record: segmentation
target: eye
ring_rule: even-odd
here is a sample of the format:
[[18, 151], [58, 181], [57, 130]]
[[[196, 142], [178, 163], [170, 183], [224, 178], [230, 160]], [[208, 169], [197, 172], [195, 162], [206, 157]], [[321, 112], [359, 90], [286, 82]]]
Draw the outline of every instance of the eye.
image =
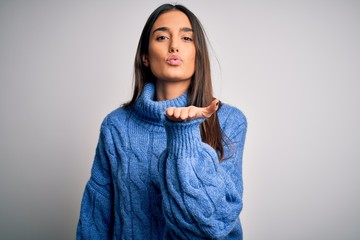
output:
[[159, 41], [163, 41], [169, 38], [166, 36], [159, 36], [155, 38], [157, 39], [155, 40]]
[[192, 41], [192, 38], [188, 37], [183, 37], [183, 40], [188, 41]]

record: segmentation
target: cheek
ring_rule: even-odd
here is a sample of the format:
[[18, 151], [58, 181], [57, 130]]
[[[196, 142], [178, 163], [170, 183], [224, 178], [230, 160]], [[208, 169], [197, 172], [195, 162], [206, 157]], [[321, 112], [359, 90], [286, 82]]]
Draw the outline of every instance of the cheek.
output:
[[189, 52], [190, 58], [195, 65], [196, 55], [196, 50], [194, 46], [193, 49]]
[[196, 61], [196, 56], [195, 52], [191, 54], [189, 58], [190, 62], [189, 60], [189, 63], [193, 69], [195, 69]]
[[152, 60], [152, 62], [156, 62], [157, 60], [161, 59], [161, 48], [160, 48], [155, 45], [155, 46], [151, 44], [149, 47], [149, 52], [148, 54], [149, 60]]
[[159, 51], [157, 51], [156, 46], [154, 49], [153, 45], [151, 48], [149, 45], [149, 51], [148, 55], [149, 67], [152, 73], [155, 77], [158, 77], [162, 68], [161, 63], [161, 57], [159, 53]]
[[156, 55], [152, 54], [154, 55], [149, 56], [149, 65], [152, 72], [154, 73], [154, 71], [160, 71], [158, 70], [162, 69], [163, 65], [164, 65], [161, 60], [162, 59], [161, 56], [157, 55]]

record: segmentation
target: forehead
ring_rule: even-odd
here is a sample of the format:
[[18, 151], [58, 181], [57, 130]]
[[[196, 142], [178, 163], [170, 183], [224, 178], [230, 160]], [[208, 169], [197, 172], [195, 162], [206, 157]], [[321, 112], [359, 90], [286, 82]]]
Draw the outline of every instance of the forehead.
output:
[[159, 27], [178, 28], [185, 28], [183, 27], [191, 28], [192, 26], [189, 19], [186, 14], [178, 10], [172, 10], [170, 11], [162, 14], [158, 17], [153, 26], [152, 29], [155, 29]]

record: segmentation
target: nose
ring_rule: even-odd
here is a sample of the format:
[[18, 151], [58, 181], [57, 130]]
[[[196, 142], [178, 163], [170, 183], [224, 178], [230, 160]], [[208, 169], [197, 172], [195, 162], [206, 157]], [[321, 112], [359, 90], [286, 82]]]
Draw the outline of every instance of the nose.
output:
[[179, 52], [178, 48], [171, 46], [169, 49], [169, 53], [172, 53]]
[[173, 36], [169, 42], [169, 53], [178, 53], [179, 51], [179, 37], [177, 36]]

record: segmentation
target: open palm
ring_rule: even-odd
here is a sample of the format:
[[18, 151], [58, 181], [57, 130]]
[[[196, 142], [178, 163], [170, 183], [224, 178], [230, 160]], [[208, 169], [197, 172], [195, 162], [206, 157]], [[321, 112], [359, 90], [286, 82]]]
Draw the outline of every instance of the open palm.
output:
[[220, 100], [216, 99], [212, 101], [212, 102], [209, 106], [205, 107], [187, 106], [189, 107], [171, 107], [166, 109], [166, 115], [170, 120], [175, 121], [186, 121], [195, 119], [200, 118], [208, 118], [214, 113], [218, 110]]

